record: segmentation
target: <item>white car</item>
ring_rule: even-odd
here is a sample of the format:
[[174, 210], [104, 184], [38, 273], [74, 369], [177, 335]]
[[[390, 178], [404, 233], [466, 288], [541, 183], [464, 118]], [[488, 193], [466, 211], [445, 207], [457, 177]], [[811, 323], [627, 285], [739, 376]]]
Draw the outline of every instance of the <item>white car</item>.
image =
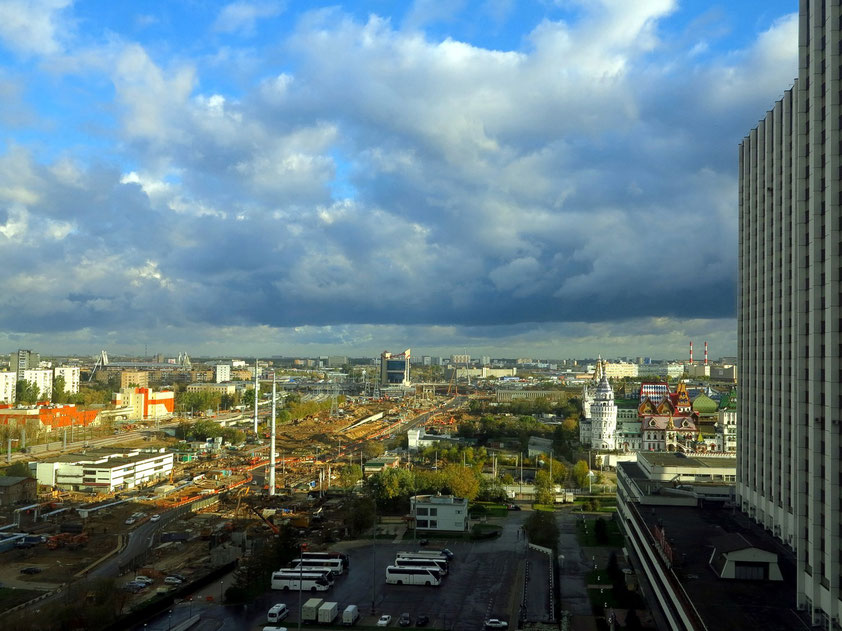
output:
[[160, 520], [161, 516], [158, 514], [154, 514], [150, 517], [150, 521], [153, 522]]
[[485, 621], [484, 623], [485, 629], [508, 629], [508, 623], [504, 621], [494, 618]]
[[183, 580], [177, 577], [173, 576], [168, 576], [166, 577], [165, 577], [163, 582], [166, 584], [177, 585], [183, 584]]
[[134, 517], [130, 517], [125, 520], [125, 524], [127, 525], [131, 525], [135, 523], [136, 519]]
[[376, 624], [377, 627], [387, 627], [390, 623], [392, 618], [391, 615], [385, 614], [379, 618]]
[[133, 580], [137, 583], [142, 583], [148, 585], [154, 583], [153, 579], [150, 578], [142, 575], [137, 575]]

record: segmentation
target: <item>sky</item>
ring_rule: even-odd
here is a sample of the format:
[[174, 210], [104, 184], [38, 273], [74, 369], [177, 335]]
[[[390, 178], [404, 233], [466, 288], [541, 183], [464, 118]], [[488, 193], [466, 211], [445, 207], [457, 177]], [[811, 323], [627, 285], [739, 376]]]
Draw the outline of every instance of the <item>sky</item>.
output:
[[192, 355], [373, 355], [385, 350], [444, 355], [459, 352], [498, 357], [686, 356], [689, 341], [710, 343], [711, 357], [736, 354], [737, 230], [737, 147], [797, 76], [797, 1], [731, 2], [712, 0], [432, 0], [329, 3], [288, 0], [114, 2], [110, 0], [0, 0], [0, 352], [29, 347], [44, 354], [188, 352]]

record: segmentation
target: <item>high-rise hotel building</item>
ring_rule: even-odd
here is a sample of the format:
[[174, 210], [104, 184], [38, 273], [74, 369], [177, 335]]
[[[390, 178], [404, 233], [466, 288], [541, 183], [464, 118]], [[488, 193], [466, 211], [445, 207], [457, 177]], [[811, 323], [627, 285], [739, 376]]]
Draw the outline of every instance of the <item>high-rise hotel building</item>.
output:
[[792, 548], [797, 558], [797, 600], [821, 628], [840, 629], [842, 570], [840, 487], [842, 384], [842, 192], [842, 8], [840, 0], [801, 0], [799, 14], [798, 76], [793, 85], [742, 142], [739, 151], [739, 305], [738, 324], [740, 384], [737, 496], [742, 510]]

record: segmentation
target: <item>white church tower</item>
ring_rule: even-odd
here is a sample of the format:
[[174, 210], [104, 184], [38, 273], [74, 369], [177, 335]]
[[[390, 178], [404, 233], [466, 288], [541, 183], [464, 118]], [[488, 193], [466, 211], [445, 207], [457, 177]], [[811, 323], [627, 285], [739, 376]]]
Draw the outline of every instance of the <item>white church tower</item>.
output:
[[614, 401], [614, 394], [607, 377], [603, 372], [590, 404], [591, 432], [591, 445], [592, 449], [611, 450], [616, 449], [617, 407]]

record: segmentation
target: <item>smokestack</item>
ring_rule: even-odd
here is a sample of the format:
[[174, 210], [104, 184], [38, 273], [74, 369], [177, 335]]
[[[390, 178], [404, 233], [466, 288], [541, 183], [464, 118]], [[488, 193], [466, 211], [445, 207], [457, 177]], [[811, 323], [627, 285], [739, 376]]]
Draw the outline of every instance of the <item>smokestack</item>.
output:
[[276, 382], [275, 375], [273, 372], [272, 397], [271, 424], [270, 451], [269, 488], [269, 496], [275, 496], [275, 482], [276, 450], [275, 439], [276, 441]]
[[694, 342], [690, 341], [689, 352], [689, 364], [692, 365], [693, 363], [693, 343]]
[[708, 364], [708, 345], [706, 341], [704, 343], [704, 363], [706, 367]]

